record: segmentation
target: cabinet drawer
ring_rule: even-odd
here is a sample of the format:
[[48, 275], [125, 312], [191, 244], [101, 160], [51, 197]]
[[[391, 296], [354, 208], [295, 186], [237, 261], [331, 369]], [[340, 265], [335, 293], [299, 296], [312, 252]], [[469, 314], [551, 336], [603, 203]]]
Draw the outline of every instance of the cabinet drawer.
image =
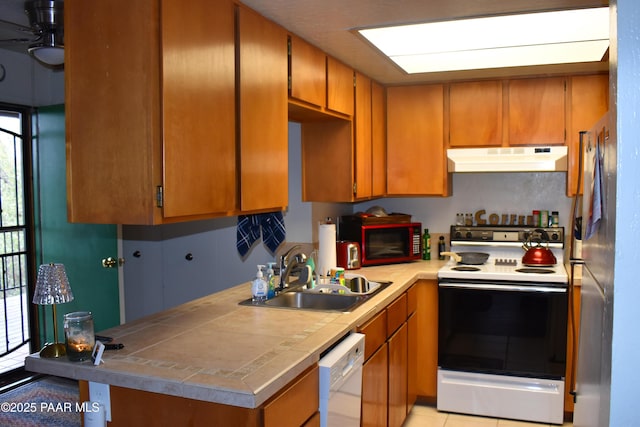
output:
[[369, 359], [386, 340], [387, 336], [386, 328], [387, 324], [387, 312], [383, 310], [373, 318], [363, 325], [358, 328], [358, 332], [365, 334], [365, 361]]
[[317, 365], [310, 370], [303, 374], [291, 383], [277, 396], [264, 406], [264, 427], [277, 426], [301, 426], [318, 410], [319, 400], [319, 371]]
[[407, 317], [407, 296], [405, 292], [387, 307], [387, 336], [389, 337], [406, 321]]

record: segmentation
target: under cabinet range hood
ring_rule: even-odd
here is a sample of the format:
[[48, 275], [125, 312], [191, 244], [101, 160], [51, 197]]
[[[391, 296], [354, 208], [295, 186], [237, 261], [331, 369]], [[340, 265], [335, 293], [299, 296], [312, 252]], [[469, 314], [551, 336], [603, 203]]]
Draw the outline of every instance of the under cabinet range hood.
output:
[[568, 150], [566, 146], [548, 146], [544, 147], [511, 147], [447, 149], [448, 172], [550, 172], [567, 171], [567, 156]]

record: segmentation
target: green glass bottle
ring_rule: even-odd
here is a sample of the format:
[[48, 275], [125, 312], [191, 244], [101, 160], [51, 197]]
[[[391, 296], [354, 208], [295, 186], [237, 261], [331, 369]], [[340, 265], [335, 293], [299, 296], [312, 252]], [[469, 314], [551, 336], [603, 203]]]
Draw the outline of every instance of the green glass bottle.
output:
[[423, 243], [422, 259], [425, 260], [430, 260], [431, 258], [431, 239], [428, 228], [426, 228], [422, 237]]

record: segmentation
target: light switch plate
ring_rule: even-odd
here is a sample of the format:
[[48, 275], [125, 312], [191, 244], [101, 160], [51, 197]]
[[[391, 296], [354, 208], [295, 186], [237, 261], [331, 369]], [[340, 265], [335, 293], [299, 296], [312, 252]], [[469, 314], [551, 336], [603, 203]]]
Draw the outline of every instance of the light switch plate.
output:
[[109, 384], [96, 383], [94, 382], [89, 382], [89, 397], [90, 401], [94, 402], [98, 402], [104, 406], [105, 412], [105, 418], [107, 421], [111, 421], [110, 394]]

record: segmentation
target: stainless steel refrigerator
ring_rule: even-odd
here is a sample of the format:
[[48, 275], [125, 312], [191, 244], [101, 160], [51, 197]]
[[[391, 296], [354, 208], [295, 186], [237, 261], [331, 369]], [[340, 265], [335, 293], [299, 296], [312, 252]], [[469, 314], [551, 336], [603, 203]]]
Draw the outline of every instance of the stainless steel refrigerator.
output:
[[573, 426], [578, 427], [609, 427], [611, 384], [611, 371], [614, 267], [616, 176], [616, 144], [609, 136], [609, 117], [607, 113], [583, 138], [583, 161], [584, 191], [582, 199], [582, 256], [574, 264], [582, 265], [580, 331], [578, 343], [574, 417]]

